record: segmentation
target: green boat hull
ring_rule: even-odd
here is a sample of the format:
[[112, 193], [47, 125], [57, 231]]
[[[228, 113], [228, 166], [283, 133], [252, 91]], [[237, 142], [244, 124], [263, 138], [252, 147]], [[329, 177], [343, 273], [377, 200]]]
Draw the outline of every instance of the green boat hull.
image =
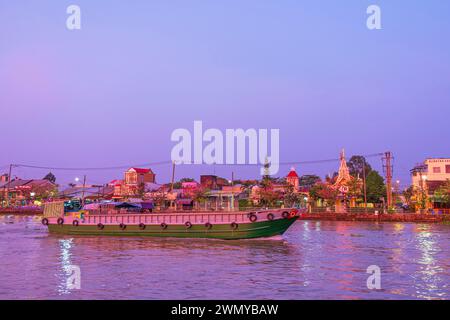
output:
[[99, 236], [125, 236], [148, 237], [162, 237], [185, 238], [206, 238], [225, 239], [229, 240], [236, 239], [249, 239], [281, 235], [296, 221], [298, 216], [287, 219], [281, 219], [270, 221], [264, 221], [251, 223], [239, 224], [237, 229], [233, 230], [229, 224], [216, 224], [209, 230], [203, 225], [194, 225], [190, 228], [187, 228], [183, 225], [168, 225], [166, 229], [162, 229], [159, 225], [147, 225], [144, 230], [141, 230], [138, 225], [127, 225], [124, 230], [120, 229], [119, 225], [106, 225], [101, 230], [95, 225], [87, 225], [79, 224], [77, 227], [70, 224], [57, 225], [59, 224], [48, 224], [49, 233], [55, 234], [74, 235]]

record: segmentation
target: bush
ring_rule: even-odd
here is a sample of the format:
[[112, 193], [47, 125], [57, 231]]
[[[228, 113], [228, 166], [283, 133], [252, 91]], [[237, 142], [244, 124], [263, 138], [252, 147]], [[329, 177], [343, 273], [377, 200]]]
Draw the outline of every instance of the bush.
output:
[[248, 200], [246, 199], [240, 199], [239, 201], [238, 199], [239, 210], [246, 210], [250, 205]]

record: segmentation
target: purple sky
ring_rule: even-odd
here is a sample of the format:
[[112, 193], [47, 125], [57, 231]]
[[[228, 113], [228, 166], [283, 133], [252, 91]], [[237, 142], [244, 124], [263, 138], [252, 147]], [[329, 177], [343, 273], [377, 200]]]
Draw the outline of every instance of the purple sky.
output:
[[[426, 157], [450, 157], [450, 2], [440, 0], [422, 1], [336, 0], [226, 1], [22, 1], [0, 0], [0, 102], [2, 138], [0, 157], [0, 172], [8, 163], [24, 163], [41, 166], [76, 167], [95, 167], [125, 165], [170, 160], [170, 133], [177, 128], [192, 128], [194, 120], [202, 120], [205, 128], [280, 128], [280, 162], [336, 158], [343, 147], [348, 155], [393, 151], [395, 158], [394, 174], [404, 185], [409, 183], [409, 168]], [[177, 178], [215, 172], [228, 177], [233, 169], [237, 178], [258, 177], [258, 167], [183, 166], [177, 169]], [[76, 172], [54, 171], [59, 183], [66, 183], [86, 173], [91, 184], [122, 177], [122, 170]], [[82, 29], [77, 31], [66, 30], [66, 6], [77, 3], [82, 9]], [[377, 3], [382, 9], [382, 30], [369, 31], [366, 27], [366, 7]], [[337, 169], [338, 163], [297, 166], [300, 174], [316, 173], [322, 176]], [[15, 168], [15, 173], [24, 178], [39, 178], [49, 171]], [[168, 181], [170, 174], [170, 166], [153, 166], [159, 182]], [[378, 158], [370, 158], [372, 165], [379, 169], [382, 161]], [[289, 167], [281, 167], [280, 175], [285, 174]]]

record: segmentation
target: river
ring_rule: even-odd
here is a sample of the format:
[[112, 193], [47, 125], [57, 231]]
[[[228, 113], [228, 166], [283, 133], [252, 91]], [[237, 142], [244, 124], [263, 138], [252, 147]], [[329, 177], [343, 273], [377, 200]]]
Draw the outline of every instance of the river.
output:
[[[391, 223], [322, 221], [298, 221], [281, 237], [273, 239], [231, 241], [108, 237], [77, 237], [49, 235], [45, 227], [41, 225], [39, 216], [0, 216], [0, 299], [450, 299], [450, 226], [438, 224]], [[381, 272], [381, 289], [367, 289], [367, 278], [372, 275], [367, 272], [367, 267], [377, 265]], [[74, 274], [70, 266], [76, 266], [79, 271], [79, 287], [73, 288], [66, 280]]]

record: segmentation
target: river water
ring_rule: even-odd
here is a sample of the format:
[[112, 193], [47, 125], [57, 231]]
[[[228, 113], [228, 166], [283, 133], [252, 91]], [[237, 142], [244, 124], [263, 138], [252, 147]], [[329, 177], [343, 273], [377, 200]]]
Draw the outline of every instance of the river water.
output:
[[[38, 217], [0, 216], [0, 299], [450, 299], [450, 225], [435, 224], [297, 221], [283, 236], [276, 239], [232, 241], [109, 237], [74, 237], [49, 235]], [[378, 266], [381, 271], [381, 289], [368, 289], [367, 284], [368, 277], [367, 268], [372, 265]], [[72, 266], [78, 268], [80, 277], [74, 288], [68, 279], [73, 280], [74, 270]]]

